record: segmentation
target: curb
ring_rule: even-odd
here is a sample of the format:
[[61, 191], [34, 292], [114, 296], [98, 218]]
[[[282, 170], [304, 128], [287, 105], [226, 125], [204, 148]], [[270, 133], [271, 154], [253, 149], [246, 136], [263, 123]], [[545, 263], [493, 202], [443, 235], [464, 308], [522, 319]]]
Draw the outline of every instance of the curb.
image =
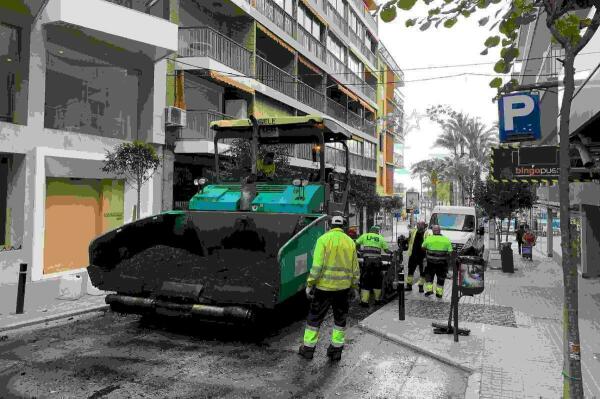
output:
[[6, 326], [0, 327], [0, 332], [4, 332], [7, 331], [21, 328], [56, 320], [62, 319], [68, 317], [80, 315], [97, 311], [107, 310], [110, 306], [106, 304], [96, 305], [83, 309], [73, 311], [69, 311], [47, 316], [41, 317], [36, 318], [25, 321], [17, 322]]
[[380, 331], [376, 329], [369, 327], [363, 324], [363, 322], [359, 322], [358, 326], [365, 331], [369, 332], [375, 335], [385, 338], [403, 346], [407, 347], [415, 351], [435, 359], [453, 367], [457, 368], [465, 372], [472, 374], [477, 374], [475, 370], [462, 364], [452, 360], [445, 357], [422, 348], [418, 346], [405, 341], [401, 339], [394, 334], [389, 333]]
[[465, 392], [465, 399], [480, 399], [481, 381], [482, 377], [480, 372], [473, 372], [468, 378], [466, 391]]

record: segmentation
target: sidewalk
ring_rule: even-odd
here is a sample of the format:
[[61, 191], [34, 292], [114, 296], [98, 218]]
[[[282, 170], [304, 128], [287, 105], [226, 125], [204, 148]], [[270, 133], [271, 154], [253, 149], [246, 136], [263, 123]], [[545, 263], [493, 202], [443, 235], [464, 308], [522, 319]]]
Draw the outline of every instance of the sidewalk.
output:
[[[562, 271], [558, 264], [536, 250], [533, 262], [524, 261], [515, 253], [515, 274], [507, 274], [487, 268], [485, 277], [486, 289], [480, 296], [462, 298], [459, 305], [459, 326], [471, 329], [471, 336], [459, 336], [459, 343], [454, 343], [452, 335], [437, 335], [432, 332], [431, 322], [447, 322], [449, 309], [451, 280], [446, 281], [444, 299], [426, 298], [415, 290], [406, 294], [406, 321], [398, 321], [398, 305], [396, 301], [388, 304], [361, 322], [362, 328], [472, 373], [467, 391], [467, 398], [517, 398], [562, 397], [562, 308], [563, 304]], [[586, 398], [600, 398], [600, 279], [579, 279], [579, 304], [582, 369]]]
[[50, 279], [26, 283], [24, 310], [24, 314], [15, 314], [16, 306], [17, 288], [16, 284], [0, 285], [0, 332], [11, 330], [32, 325], [45, 323], [50, 321], [90, 312], [108, 309], [108, 305], [104, 304], [105, 294], [99, 295], [84, 295], [75, 300], [58, 299], [60, 279]]

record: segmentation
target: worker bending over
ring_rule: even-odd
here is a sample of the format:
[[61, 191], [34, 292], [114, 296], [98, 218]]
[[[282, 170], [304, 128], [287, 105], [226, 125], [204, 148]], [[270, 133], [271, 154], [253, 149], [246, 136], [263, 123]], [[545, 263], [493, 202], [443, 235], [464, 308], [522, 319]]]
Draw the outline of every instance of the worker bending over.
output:
[[[373, 291], [375, 301], [376, 305], [381, 303], [382, 285], [383, 280], [382, 271], [382, 264], [380, 260], [377, 264], [365, 260], [361, 269], [360, 278], [360, 305], [364, 307], [369, 307], [370, 292]], [[368, 250], [373, 249], [378, 250], [380, 254], [381, 251], [390, 252], [384, 237], [380, 233], [380, 227], [375, 225], [370, 228], [369, 232], [361, 235], [356, 241], [356, 246], [362, 246]]]
[[425, 292], [425, 296], [430, 296], [433, 292], [433, 281], [434, 275], [437, 276], [436, 293], [436, 298], [442, 298], [444, 290], [444, 284], [448, 269], [449, 260], [453, 250], [451, 242], [447, 237], [443, 236], [439, 225], [434, 225], [432, 228], [433, 235], [428, 236], [423, 242], [422, 247], [426, 252], [427, 267], [425, 271], [426, 277]]
[[423, 286], [426, 280], [425, 275], [423, 262], [425, 257], [425, 253], [422, 249], [422, 245], [425, 239], [430, 235], [426, 228], [426, 223], [420, 220], [415, 228], [410, 231], [407, 255], [408, 255], [408, 273], [406, 279], [406, 284], [405, 291], [412, 291], [412, 287], [414, 280], [414, 274], [418, 266], [419, 270], [419, 276], [418, 285], [420, 294], [424, 292]]

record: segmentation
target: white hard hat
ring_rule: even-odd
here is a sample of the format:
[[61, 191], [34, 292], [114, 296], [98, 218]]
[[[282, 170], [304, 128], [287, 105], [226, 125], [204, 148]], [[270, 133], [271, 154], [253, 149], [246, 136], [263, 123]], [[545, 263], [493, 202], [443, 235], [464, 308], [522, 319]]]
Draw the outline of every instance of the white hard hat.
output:
[[344, 218], [341, 216], [333, 216], [331, 220], [331, 225], [342, 226], [344, 223]]

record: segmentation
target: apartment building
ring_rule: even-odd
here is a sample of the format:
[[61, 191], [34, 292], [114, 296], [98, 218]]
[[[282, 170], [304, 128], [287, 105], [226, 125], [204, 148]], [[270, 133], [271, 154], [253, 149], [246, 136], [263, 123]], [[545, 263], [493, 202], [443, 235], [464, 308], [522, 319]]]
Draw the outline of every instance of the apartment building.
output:
[[[353, 172], [371, 179], [381, 195], [393, 194], [394, 144], [394, 128], [383, 120], [389, 112], [401, 112], [401, 105], [395, 101], [394, 91], [403, 79], [400, 69], [379, 41], [377, 21], [369, 12], [375, 8], [374, 1], [352, 0], [258, 0], [184, 1], [170, 1], [170, 20], [179, 24], [179, 48], [177, 60], [169, 65], [170, 76], [182, 72], [187, 124], [177, 132], [174, 145], [173, 199], [176, 206], [183, 207], [194, 190], [193, 179], [204, 174], [213, 167], [213, 134], [208, 127], [211, 121], [230, 118], [246, 118], [250, 113], [260, 117], [317, 114], [323, 114], [334, 118], [352, 132], [353, 140], [348, 143], [351, 155], [350, 164]], [[291, 164], [297, 167], [315, 168], [309, 147], [294, 146]], [[328, 145], [326, 158], [332, 167], [344, 171], [345, 160], [341, 147]], [[167, 98], [169, 105], [175, 105], [176, 80], [172, 79]]]
[[[165, 141], [164, 120], [167, 63], [165, 58], [177, 51], [178, 26], [164, 17], [162, 5], [147, 8], [147, 0], [110, 1], [106, 0], [16, 0], [0, 2], [0, 284], [17, 282], [19, 263], [27, 263], [30, 280], [37, 281], [82, 271], [87, 266], [89, 241], [97, 235], [131, 220], [137, 195], [122, 177], [104, 173], [100, 170], [106, 152], [125, 142], [139, 139], [152, 144], [160, 155]], [[141, 216], [150, 215], [161, 210], [161, 178], [159, 174], [143, 188]]]
[[[546, 82], [557, 82], [558, 87], [541, 91], [542, 138], [537, 144], [559, 144], [558, 134], [559, 114], [564, 92], [562, 82], [564, 75], [561, 60], [564, 56], [559, 46], [550, 42], [551, 35], [546, 26], [545, 14], [541, 12], [536, 21], [521, 27], [519, 35], [519, 48], [523, 62], [516, 64], [511, 75], [522, 84], [532, 84]], [[578, 141], [584, 145], [597, 166], [600, 161], [600, 138], [598, 134], [600, 127], [600, 41], [600, 34], [596, 34], [576, 58], [575, 65], [576, 72], [575, 79], [576, 86], [570, 113], [570, 142]], [[571, 224], [575, 232], [574, 242], [579, 242], [578, 265], [580, 273], [585, 277], [600, 276], [600, 266], [597, 261], [600, 254], [600, 186], [597, 182], [570, 183], [571, 205]], [[536, 214], [542, 216], [533, 223], [553, 226], [547, 221], [559, 217], [558, 185], [538, 188], [539, 205]], [[561, 257], [560, 236], [552, 236], [552, 228], [546, 238], [549, 256]], [[585, 169], [579, 157], [574, 157], [571, 162], [574, 172]], [[580, 8], [577, 12], [581, 18], [592, 17], [593, 10]]]

